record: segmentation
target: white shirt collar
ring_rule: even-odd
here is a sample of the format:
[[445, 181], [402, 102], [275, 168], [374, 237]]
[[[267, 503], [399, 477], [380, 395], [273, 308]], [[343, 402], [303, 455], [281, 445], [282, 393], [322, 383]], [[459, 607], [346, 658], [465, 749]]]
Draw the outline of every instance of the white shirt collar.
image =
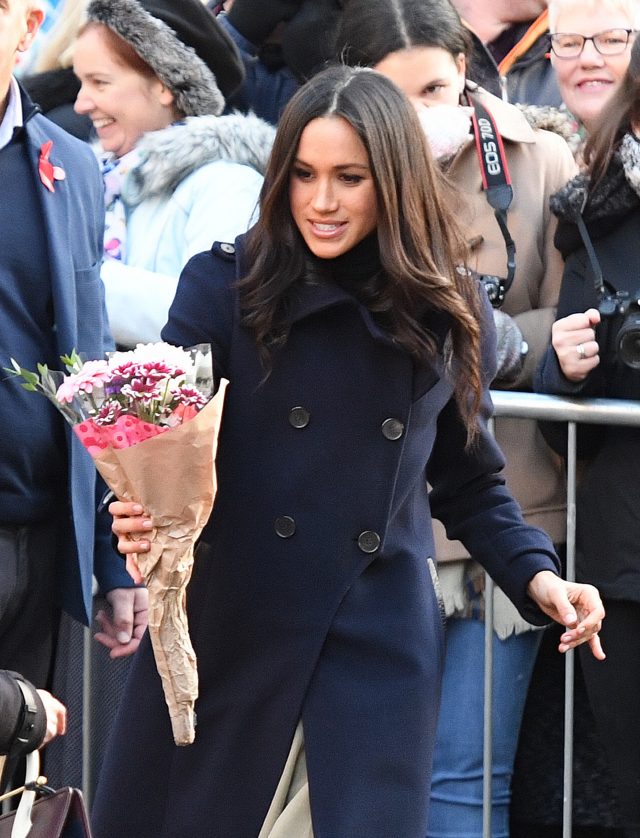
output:
[[9, 144], [13, 137], [15, 129], [23, 126], [23, 116], [22, 105], [19, 88], [16, 80], [12, 75], [10, 83], [7, 106], [4, 117], [0, 123], [0, 149]]

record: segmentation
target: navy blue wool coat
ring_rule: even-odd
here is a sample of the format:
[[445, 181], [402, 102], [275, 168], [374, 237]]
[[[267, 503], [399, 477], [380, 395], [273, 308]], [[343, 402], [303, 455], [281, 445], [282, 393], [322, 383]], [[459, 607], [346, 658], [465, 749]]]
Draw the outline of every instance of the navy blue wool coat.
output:
[[[37, 112], [28, 98], [21, 93], [27, 149], [40, 202], [45, 230], [53, 310], [56, 355], [68, 354], [74, 348], [86, 358], [103, 358], [105, 351], [113, 348], [104, 301], [104, 290], [100, 277], [104, 220], [103, 185], [95, 157], [86, 144], [73, 137]], [[96, 470], [90, 457], [70, 428], [66, 427], [68, 446], [68, 496], [54, 512], [63, 522], [58, 552], [58, 580], [62, 607], [77, 620], [89, 625], [92, 611], [92, 580], [95, 573], [103, 593], [118, 587], [131, 587], [132, 582], [111, 543], [110, 520], [106, 514], [96, 522]], [[67, 178], [55, 182], [54, 192], [48, 191], [40, 181], [38, 168], [41, 146], [48, 141], [53, 141], [49, 162], [65, 171]], [[20, 386], [17, 381], [2, 381], [1, 398], [10, 398], [10, 388]], [[9, 366], [9, 357], [2, 357], [1, 365]], [[0, 335], [0, 356], [5, 348]], [[34, 411], [39, 408], [34, 396]]]
[[[188, 592], [189, 620], [201, 677], [196, 742], [186, 748], [175, 748], [149, 643], [140, 647], [94, 806], [96, 838], [256, 838], [283, 769], [298, 719], [303, 719], [315, 838], [425, 838], [431, 761], [443, 659], [443, 625], [433, 575], [432, 514], [443, 518], [450, 536], [461, 539], [531, 620], [545, 621], [526, 594], [527, 581], [540, 569], [558, 569], [552, 546], [545, 534], [525, 525], [499, 474], [504, 460], [485, 427], [492, 405], [485, 394], [480, 440], [474, 450], [464, 450], [465, 432], [452, 397], [453, 387], [442, 359], [420, 370], [377, 326], [366, 309], [337, 284], [303, 285], [293, 305], [291, 333], [266, 382], [252, 337], [239, 323], [238, 296], [233, 287], [240, 261], [216, 244], [210, 252], [193, 257], [183, 273], [163, 339], [185, 345], [210, 341], [228, 385], [218, 456], [219, 489]], [[447, 327], [434, 314], [427, 325], [443, 340]], [[493, 332], [487, 331], [486, 354], [492, 359], [495, 351]]]

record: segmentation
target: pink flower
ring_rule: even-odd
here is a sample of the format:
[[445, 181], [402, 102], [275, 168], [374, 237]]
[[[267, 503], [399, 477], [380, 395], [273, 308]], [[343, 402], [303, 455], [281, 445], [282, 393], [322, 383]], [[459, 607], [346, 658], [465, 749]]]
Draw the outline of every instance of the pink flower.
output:
[[192, 405], [198, 408], [203, 407], [207, 402], [207, 398], [195, 388], [187, 387], [186, 386], [178, 389], [174, 394], [174, 399], [180, 404], [185, 405]]
[[122, 407], [118, 401], [114, 399], [110, 399], [103, 402], [98, 411], [93, 418], [93, 421], [98, 425], [108, 425], [113, 424], [119, 419], [122, 414]]
[[63, 403], [71, 403], [79, 392], [92, 393], [95, 386], [100, 388], [109, 377], [109, 371], [107, 362], [103, 360], [94, 360], [85, 362], [79, 372], [66, 376], [56, 393], [57, 400]]
[[120, 390], [121, 396], [134, 404], [138, 401], [144, 404], [149, 404], [153, 401], [159, 401], [162, 397], [162, 392], [153, 381], [148, 381], [135, 378], [129, 383], [122, 386]]

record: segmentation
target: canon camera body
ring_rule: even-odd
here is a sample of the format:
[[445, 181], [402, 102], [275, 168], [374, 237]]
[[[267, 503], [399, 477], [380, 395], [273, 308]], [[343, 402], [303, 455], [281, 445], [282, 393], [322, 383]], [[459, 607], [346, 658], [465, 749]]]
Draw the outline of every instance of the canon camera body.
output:
[[640, 369], [640, 290], [633, 293], [625, 291], [619, 291], [613, 294], [601, 294], [598, 304], [598, 310], [601, 316], [601, 322], [596, 332], [596, 337], [600, 346], [601, 353], [605, 356], [615, 356], [627, 366], [633, 369]]

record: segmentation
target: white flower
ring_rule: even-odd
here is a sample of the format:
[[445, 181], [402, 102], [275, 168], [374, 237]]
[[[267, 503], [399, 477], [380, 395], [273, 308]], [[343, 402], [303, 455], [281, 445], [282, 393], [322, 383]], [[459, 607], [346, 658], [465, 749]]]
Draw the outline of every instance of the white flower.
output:
[[139, 343], [133, 350], [108, 353], [109, 367], [114, 368], [129, 363], [141, 364], [161, 362], [169, 366], [183, 369], [188, 374], [193, 370], [194, 364], [191, 351], [187, 349], [162, 342], [145, 344]]

